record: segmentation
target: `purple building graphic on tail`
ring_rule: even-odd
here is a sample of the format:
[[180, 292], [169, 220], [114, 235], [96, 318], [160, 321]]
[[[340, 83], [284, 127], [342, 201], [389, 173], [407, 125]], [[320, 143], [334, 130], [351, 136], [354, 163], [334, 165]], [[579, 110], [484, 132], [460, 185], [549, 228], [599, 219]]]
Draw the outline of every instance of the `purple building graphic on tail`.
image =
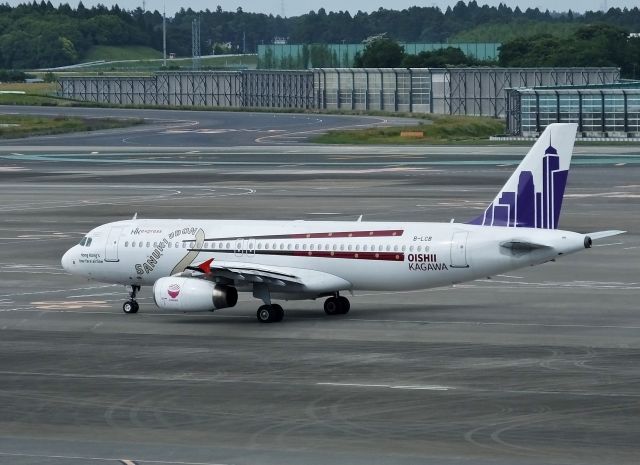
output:
[[469, 224], [492, 226], [557, 229], [563, 197], [568, 175], [568, 170], [560, 170], [560, 158], [556, 149], [550, 145], [545, 151], [542, 161], [542, 175], [541, 186], [535, 184], [534, 172], [524, 170], [520, 172], [517, 187], [517, 192], [502, 191], [496, 199], [488, 207], [482, 215], [469, 222]]

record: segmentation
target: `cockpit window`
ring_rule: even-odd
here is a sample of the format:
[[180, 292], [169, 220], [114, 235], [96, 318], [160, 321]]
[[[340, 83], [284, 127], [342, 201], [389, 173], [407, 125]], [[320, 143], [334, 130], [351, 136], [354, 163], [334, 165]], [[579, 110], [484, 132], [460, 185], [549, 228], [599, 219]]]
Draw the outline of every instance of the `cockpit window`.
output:
[[88, 238], [86, 244], [85, 244], [87, 247], [91, 245], [92, 239], [93, 238]]
[[86, 236], [84, 237], [83, 237], [79, 243], [80, 246], [90, 246], [92, 241], [92, 238]]
[[84, 246], [87, 240], [87, 237], [83, 237], [79, 244], [80, 246]]

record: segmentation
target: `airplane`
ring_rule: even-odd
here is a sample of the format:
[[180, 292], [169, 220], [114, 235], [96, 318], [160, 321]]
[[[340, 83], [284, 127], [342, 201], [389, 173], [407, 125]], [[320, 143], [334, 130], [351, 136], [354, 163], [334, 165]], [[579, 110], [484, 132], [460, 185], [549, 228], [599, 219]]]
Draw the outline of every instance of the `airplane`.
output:
[[547, 262], [592, 247], [592, 241], [626, 232], [615, 230], [585, 234], [557, 229], [577, 128], [574, 123], [555, 123], [548, 126], [493, 200], [479, 216], [465, 223], [403, 222], [326, 221], [264, 221], [156, 219], [133, 219], [96, 226], [61, 258], [62, 267], [70, 273], [101, 282], [126, 285], [130, 290], [129, 298], [122, 306], [126, 314], [138, 313], [137, 294], [143, 286], [151, 286], [154, 303], [161, 309], [177, 311], [210, 311], [236, 306], [239, 292], [249, 292], [263, 303], [257, 311], [257, 319], [264, 323], [281, 322], [285, 312], [274, 300], [324, 299], [324, 311], [329, 315], [343, 315], [350, 311], [350, 301], [343, 294], [362, 290], [387, 291], [417, 290], [457, 284]]

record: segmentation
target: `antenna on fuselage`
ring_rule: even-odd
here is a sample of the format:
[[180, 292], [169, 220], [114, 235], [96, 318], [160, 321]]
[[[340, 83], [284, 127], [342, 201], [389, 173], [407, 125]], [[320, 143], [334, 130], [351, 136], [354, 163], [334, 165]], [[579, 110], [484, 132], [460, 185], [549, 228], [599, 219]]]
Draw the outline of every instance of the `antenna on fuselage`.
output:
[[133, 214], [132, 220], [136, 220], [137, 218], [137, 213], [138, 212], [134, 213], [134, 216]]
[[358, 217], [357, 222], [361, 222], [363, 218], [363, 215], [362, 214]]

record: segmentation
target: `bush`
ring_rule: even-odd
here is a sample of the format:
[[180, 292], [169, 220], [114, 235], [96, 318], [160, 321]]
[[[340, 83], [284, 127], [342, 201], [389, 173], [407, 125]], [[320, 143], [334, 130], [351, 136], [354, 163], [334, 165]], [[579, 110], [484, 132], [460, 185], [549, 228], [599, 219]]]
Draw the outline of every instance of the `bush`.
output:
[[0, 70], [0, 82], [25, 82], [27, 76], [24, 72], [15, 70]]

